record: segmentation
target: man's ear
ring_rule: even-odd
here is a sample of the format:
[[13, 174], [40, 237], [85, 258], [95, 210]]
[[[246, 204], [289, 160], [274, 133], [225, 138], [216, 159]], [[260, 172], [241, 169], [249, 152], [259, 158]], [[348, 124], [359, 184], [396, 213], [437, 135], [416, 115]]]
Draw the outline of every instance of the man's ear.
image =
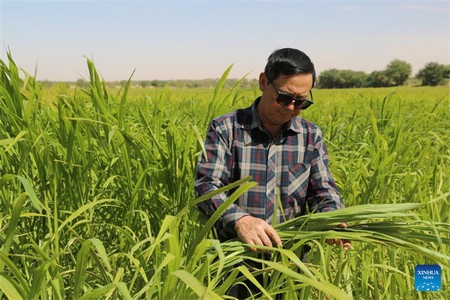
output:
[[268, 84], [268, 80], [264, 72], [262, 72], [261, 74], [260, 72], [259, 81], [259, 87], [261, 91], [265, 91], [264, 90]]

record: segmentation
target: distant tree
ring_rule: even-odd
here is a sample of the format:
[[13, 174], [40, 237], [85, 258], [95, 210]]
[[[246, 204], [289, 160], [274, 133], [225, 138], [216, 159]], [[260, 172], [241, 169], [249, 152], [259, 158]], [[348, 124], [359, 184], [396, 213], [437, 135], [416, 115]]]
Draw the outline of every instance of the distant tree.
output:
[[337, 88], [341, 87], [340, 77], [339, 74], [339, 70], [335, 69], [329, 69], [329, 70], [322, 71], [318, 77], [318, 86], [322, 88]]
[[197, 82], [195, 81], [188, 81], [186, 85], [188, 89], [189, 88], [197, 88], [201, 85]]
[[363, 87], [366, 81], [367, 75], [363, 72], [361, 71], [343, 70], [339, 73], [341, 73], [342, 83], [344, 88], [352, 88]]
[[419, 71], [416, 76], [418, 78], [422, 80], [422, 85], [426, 85], [435, 86], [443, 82], [446, 77], [448, 78], [450, 73], [449, 66], [442, 65], [436, 62], [429, 62], [421, 69]]
[[411, 65], [407, 62], [396, 59], [396, 60], [391, 61], [387, 66], [384, 72], [387, 77], [392, 81], [393, 85], [398, 86], [403, 85], [409, 77], [411, 75], [412, 69]]
[[365, 85], [367, 75], [363, 72], [360, 71], [344, 70], [331, 69], [321, 72], [318, 78], [318, 86], [322, 88], [348, 88], [361, 87]]
[[387, 87], [392, 85], [392, 83], [389, 77], [387, 76], [385, 71], [381, 71], [374, 71], [367, 76], [366, 82], [366, 86], [371, 87]]
[[142, 80], [141, 82], [140, 80], [138, 84], [143, 88], [145, 88], [149, 86], [150, 85], [150, 81], [146, 80]]
[[150, 83], [151, 86], [154, 87], [162, 87], [166, 84], [165, 83], [164, 81], [156, 80], [152, 80]]
[[450, 79], [450, 65], [445, 65], [444, 77], [448, 79], [449, 77]]
[[77, 79], [76, 82], [76, 86], [79, 88], [88, 88], [90, 85], [88, 81], [83, 79]]

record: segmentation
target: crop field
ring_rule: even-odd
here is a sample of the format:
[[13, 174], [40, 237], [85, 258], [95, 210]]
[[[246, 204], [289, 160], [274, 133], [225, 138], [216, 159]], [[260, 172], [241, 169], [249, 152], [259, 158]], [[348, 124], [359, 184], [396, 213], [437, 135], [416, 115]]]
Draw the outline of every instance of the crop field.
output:
[[[450, 299], [450, 93], [448, 87], [403, 87], [368, 89], [314, 90], [315, 104], [301, 115], [322, 128], [330, 156], [330, 166], [347, 208], [335, 212], [307, 215], [275, 226], [283, 240], [283, 248], [270, 249], [269, 256], [251, 252], [238, 240], [219, 243], [211, 226], [226, 206], [255, 185], [249, 177], [222, 189], [238, 188], [210, 220], [203, 220], [195, 206], [212, 195], [195, 198], [193, 187], [196, 167], [210, 119], [234, 109], [249, 106], [259, 94], [258, 89], [222, 88], [229, 70], [225, 71], [216, 88], [211, 90], [125, 87], [121, 89], [108, 89], [89, 59], [90, 87], [86, 89], [72, 89], [64, 93], [46, 90], [16, 66], [11, 58], [1, 62], [0, 83], [0, 299], [222, 299], [231, 285], [243, 284], [246, 279], [256, 282], [255, 277], [261, 274], [263, 278], [258, 299]], [[414, 267], [423, 264], [439, 265], [442, 269], [441, 287], [440, 291], [424, 292], [415, 290]], [[326, 244], [325, 239], [339, 237], [352, 239], [352, 248], [348, 251]], [[300, 247], [305, 244], [312, 248], [307, 264], [298, 258]], [[262, 270], [252, 269], [245, 261], [262, 261]], [[350, 224], [346, 230], [338, 230], [336, 225], [342, 222]]]

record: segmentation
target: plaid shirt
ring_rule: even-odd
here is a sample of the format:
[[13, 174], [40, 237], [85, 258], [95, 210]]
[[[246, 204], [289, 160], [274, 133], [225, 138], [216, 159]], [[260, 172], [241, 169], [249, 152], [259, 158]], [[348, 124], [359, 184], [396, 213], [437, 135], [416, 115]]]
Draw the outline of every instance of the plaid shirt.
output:
[[[294, 118], [284, 126], [279, 135], [273, 138], [261, 124], [256, 108], [260, 98], [258, 98], [251, 107], [234, 111], [213, 120], [207, 134], [205, 143], [206, 157], [202, 154], [199, 161], [195, 185], [196, 195], [203, 195], [249, 175], [259, 184], [240, 197], [234, 204], [229, 207], [216, 224], [219, 234], [226, 238], [236, 238], [234, 226], [241, 217], [249, 215], [263, 219], [270, 223], [275, 221], [278, 223], [310, 211], [324, 212], [344, 207], [336, 185], [328, 168], [328, 156], [321, 130], [315, 125], [299, 117]], [[228, 195], [223, 193], [199, 204], [199, 209], [207, 216], [211, 216], [214, 212], [226, 199]]]

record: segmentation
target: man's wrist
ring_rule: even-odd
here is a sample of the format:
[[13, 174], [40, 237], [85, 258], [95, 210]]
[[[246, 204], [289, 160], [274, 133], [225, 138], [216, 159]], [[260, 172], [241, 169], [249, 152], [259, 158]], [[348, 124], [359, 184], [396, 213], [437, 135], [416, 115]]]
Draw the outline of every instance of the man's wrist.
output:
[[231, 233], [235, 233], [235, 227], [237, 222], [242, 218], [248, 216], [252, 216], [247, 212], [238, 207], [235, 208], [231, 210], [235, 210], [232, 212], [224, 213], [223, 217], [223, 221], [225, 230]]

